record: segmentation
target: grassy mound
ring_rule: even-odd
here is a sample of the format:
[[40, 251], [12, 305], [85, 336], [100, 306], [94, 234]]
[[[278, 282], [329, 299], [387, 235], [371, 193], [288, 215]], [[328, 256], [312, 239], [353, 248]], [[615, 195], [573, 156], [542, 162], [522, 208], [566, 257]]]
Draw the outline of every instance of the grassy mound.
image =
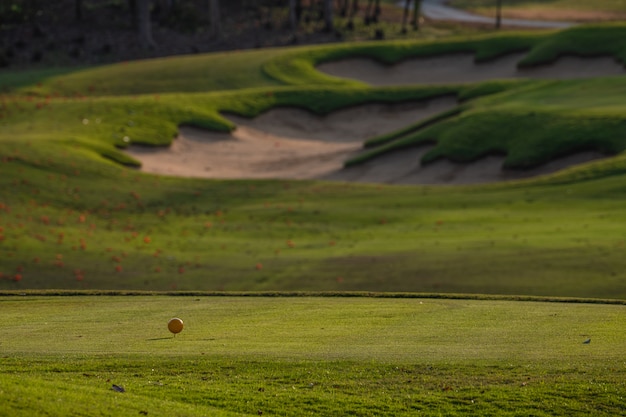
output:
[[623, 99], [626, 89], [626, 77], [620, 76], [590, 80], [531, 83], [524, 87], [467, 103], [461, 107], [400, 131], [372, 139], [366, 145], [374, 148], [371, 152], [361, 155], [347, 164], [352, 165], [367, 161], [385, 153], [433, 141], [438, 145], [422, 158], [422, 162], [426, 164], [441, 158], [446, 158], [459, 162], [472, 162], [490, 154], [502, 154], [507, 156], [504, 164], [505, 168], [522, 169], [543, 164], [559, 157], [583, 151], [594, 150], [610, 155], [620, 154], [626, 147], [626, 125], [623, 120], [626, 104]]

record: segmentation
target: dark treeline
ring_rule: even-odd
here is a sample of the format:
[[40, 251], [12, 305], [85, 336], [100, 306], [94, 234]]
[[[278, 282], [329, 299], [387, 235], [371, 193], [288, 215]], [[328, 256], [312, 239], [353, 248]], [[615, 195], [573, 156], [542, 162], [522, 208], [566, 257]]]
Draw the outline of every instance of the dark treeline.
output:
[[[182, 35], [195, 37], [187, 51], [180, 48], [174, 53], [185, 53], [210, 50], [203, 46], [209, 43], [217, 50], [267, 46], [263, 41], [269, 31], [280, 32], [283, 37], [271, 45], [299, 43], [300, 39], [314, 33], [341, 40], [343, 34], [354, 30], [357, 25], [374, 27], [375, 39], [385, 38], [384, 30], [377, 26], [386, 20], [383, 11], [393, 9], [400, 17], [404, 11], [400, 32], [407, 33], [409, 27], [419, 30], [419, 15], [421, 0], [406, 0], [402, 5], [381, 7], [381, 0], [79, 0], [0, 0], [0, 66], [8, 66], [19, 57], [22, 63], [28, 60], [34, 63], [51, 54], [59, 55], [61, 49], [76, 61], [95, 50], [101, 55], [116, 53], [134, 48], [158, 55]], [[238, 35], [241, 39], [247, 33], [248, 43], [234, 40]], [[265, 31], [252, 34], [251, 29]]]

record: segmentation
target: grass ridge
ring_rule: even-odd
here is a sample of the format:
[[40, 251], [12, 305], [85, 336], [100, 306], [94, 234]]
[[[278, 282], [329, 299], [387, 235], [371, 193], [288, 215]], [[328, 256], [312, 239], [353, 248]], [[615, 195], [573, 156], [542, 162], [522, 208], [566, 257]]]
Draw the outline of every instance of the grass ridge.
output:
[[626, 305], [626, 300], [617, 299], [575, 297], [563, 297], [516, 295], [481, 294], [443, 293], [400, 292], [354, 291], [157, 291], [125, 290], [0, 290], [0, 297], [13, 297], [36, 296], [54, 297], [75, 296], [147, 296], [224, 297], [269, 297], [292, 298], [310, 297], [323, 298], [384, 298], [411, 299], [415, 298], [424, 299], [442, 299], [465, 300], [538, 302], [590, 304]]

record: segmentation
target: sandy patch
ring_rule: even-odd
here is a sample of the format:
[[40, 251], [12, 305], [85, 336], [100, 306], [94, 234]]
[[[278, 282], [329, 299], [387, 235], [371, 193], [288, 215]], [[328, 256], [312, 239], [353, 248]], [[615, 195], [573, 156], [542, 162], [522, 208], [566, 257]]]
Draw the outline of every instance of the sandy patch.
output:
[[432, 146], [423, 146], [387, 154], [366, 163], [334, 172], [323, 178], [329, 180], [362, 182], [371, 183], [406, 184], [456, 185], [489, 183], [529, 178], [556, 172], [571, 166], [607, 157], [599, 152], [585, 152], [557, 159], [539, 167], [527, 170], [504, 170], [502, 166], [505, 158], [501, 156], [488, 156], [472, 163], [456, 163], [443, 159], [424, 166], [420, 162], [421, 158], [430, 150]]
[[[126, 151], [142, 163], [142, 171], [177, 176], [230, 179], [257, 178], [300, 179], [317, 179], [398, 184], [475, 184], [526, 178], [556, 172], [566, 167], [605, 157], [598, 153], [590, 152], [559, 159], [536, 169], [524, 171], [507, 171], [502, 169], [503, 157], [490, 156], [470, 164], [458, 164], [443, 160], [422, 167], [420, 161], [429, 148], [423, 147], [393, 152], [361, 165], [344, 169], [344, 162], [362, 152], [362, 143], [367, 139], [396, 130], [457, 106], [456, 100], [450, 96], [420, 103], [374, 104], [352, 107], [321, 117], [303, 110], [288, 108], [273, 109], [253, 119], [227, 115], [238, 127], [233, 133], [218, 133], [182, 126], [178, 136], [169, 148], [149, 148], [132, 146]], [[319, 69], [334, 75], [358, 79], [374, 85], [463, 83], [508, 78], [576, 78], [623, 74], [625, 69], [611, 58], [584, 59], [571, 57], [560, 58], [554, 65], [520, 70], [515, 66], [524, 54], [510, 55], [486, 64], [476, 64], [471, 54], [456, 55], [410, 60], [391, 67], [380, 65], [369, 59], [354, 59], [324, 64]]]
[[178, 136], [169, 148], [153, 148], [130, 146], [126, 152], [143, 163], [141, 169], [146, 172], [178, 176], [213, 178], [286, 178], [301, 179], [322, 177], [342, 169], [344, 161], [356, 155], [362, 148], [363, 141], [371, 137], [397, 129], [456, 106], [456, 100], [451, 97], [444, 97], [427, 102], [394, 104], [389, 105], [381, 104], [364, 105], [335, 112], [322, 118], [304, 110], [285, 108], [273, 109], [252, 120], [235, 116], [227, 116], [237, 124], [237, 129], [231, 134], [214, 132], [188, 127], [180, 127]]
[[392, 66], [383, 65], [371, 59], [355, 58], [321, 64], [316, 68], [321, 72], [338, 77], [355, 79], [376, 86], [415, 84], [445, 84], [478, 82], [499, 79], [533, 78], [540, 79], [573, 79], [626, 74], [626, 69], [611, 57], [588, 58], [572, 57], [562, 57], [553, 64], [531, 68], [518, 69], [517, 64], [526, 54], [511, 54], [486, 63], [475, 63], [473, 54], [448, 55], [436, 57], [410, 59]]

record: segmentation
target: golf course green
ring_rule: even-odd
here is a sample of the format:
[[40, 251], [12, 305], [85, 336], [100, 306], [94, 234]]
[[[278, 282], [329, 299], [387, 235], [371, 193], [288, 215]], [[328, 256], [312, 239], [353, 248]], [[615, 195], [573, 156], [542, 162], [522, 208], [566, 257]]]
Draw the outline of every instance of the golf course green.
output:
[[[0, 363], [0, 416], [387, 415], [624, 415], [626, 391], [625, 321], [626, 279], [626, 157], [626, 77], [614, 70], [626, 63], [626, 23], [611, 23], [544, 32], [509, 32], [432, 40], [349, 43], [175, 57], [84, 68], [0, 72]], [[354, 78], [334, 76], [320, 70], [326, 65], [352, 59], [373, 60], [377, 71], [411, 60], [470, 55], [481, 67], [516, 54], [515, 77], [476, 81], [374, 86]], [[574, 57], [591, 65], [599, 56], [613, 73], [563, 79], [520, 76]], [[320, 161], [335, 158], [329, 171], [315, 176], [290, 175], [313, 149], [340, 144], [344, 147], [314, 155]], [[395, 127], [364, 137], [349, 137], [362, 123], [393, 119], [394, 110], [405, 114]], [[376, 173], [398, 168], [400, 159], [431, 176], [426, 183], [409, 173], [383, 178]], [[151, 171], [142, 155], [171, 158], [179, 151], [183, 157], [159, 165], [164, 171]], [[465, 186], [447, 179], [475, 169], [484, 174]], [[221, 176], [218, 161], [230, 157], [241, 172]], [[338, 125], [335, 142], [312, 137], [318, 130]], [[173, 316], [184, 320], [184, 330], [174, 337], [166, 325]], [[192, 178], [184, 173], [194, 155], [201, 163]], [[270, 167], [281, 175], [248, 177], [246, 172], [262, 172]], [[356, 110], [349, 124], [340, 115]], [[283, 126], [280, 111], [293, 116]], [[265, 159], [284, 151], [285, 159]], [[300, 128], [302, 136], [287, 135]]]

